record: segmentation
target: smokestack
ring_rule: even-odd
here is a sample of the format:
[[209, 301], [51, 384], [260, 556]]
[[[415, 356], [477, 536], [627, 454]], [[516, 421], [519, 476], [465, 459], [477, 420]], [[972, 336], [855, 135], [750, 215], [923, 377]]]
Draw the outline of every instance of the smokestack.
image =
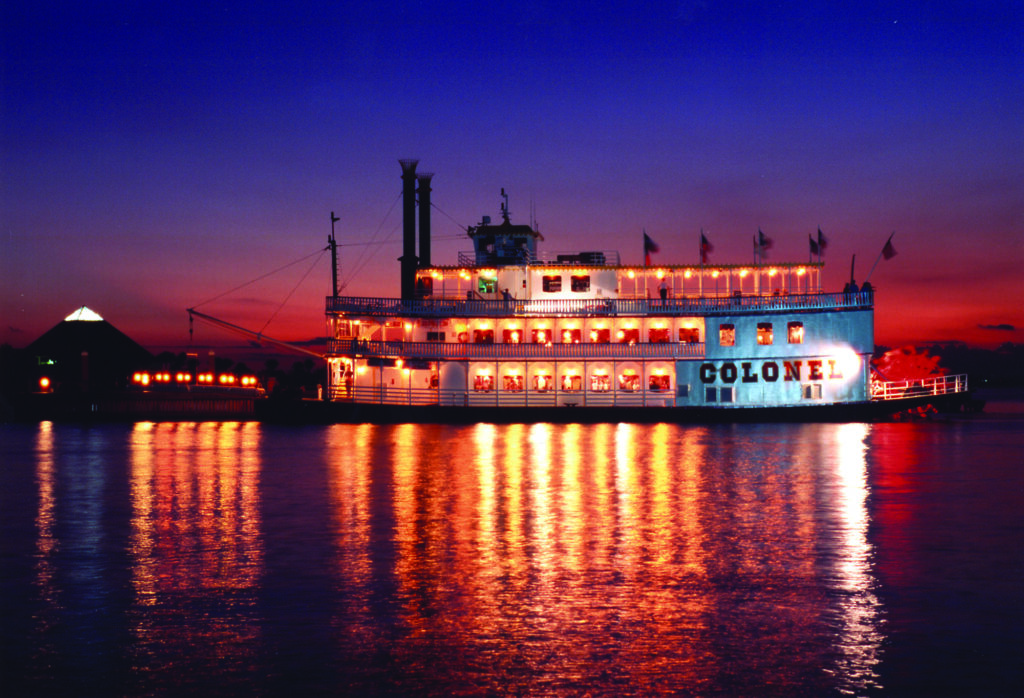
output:
[[419, 209], [419, 268], [425, 268], [431, 266], [431, 218], [430, 205], [431, 179], [434, 173], [420, 173], [418, 177]]
[[417, 266], [416, 249], [416, 226], [415, 217], [416, 197], [415, 193], [416, 179], [415, 170], [418, 160], [410, 159], [399, 160], [402, 169], [403, 191], [403, 253], [399, 260], [401, 264], [401, 299], [406, 300], [412, 300], [415, 296], [415, 275]]

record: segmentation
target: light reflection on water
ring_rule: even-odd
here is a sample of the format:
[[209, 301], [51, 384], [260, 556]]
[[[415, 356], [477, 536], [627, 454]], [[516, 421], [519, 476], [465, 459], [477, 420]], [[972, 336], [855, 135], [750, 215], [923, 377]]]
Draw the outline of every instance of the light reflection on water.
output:
[[[311, 690], [412, 693], [643, 694], [678, 691], [705, 694], [862, 694], [880, 689], [877, 671], [885, 629], [868, 534], [867, 425], [682, 426], [670, 425], [334, 425], [293, 434], [254, 423], [140, 423], [126, 440], [130, 516], [127, 552], [130, 599], [126, 611], [131, 693], [218, 683], [261, 690], [284, 661], [267, 635], [268, 618], [275, 618], [274, 634], [302, 649], [313, 622], [323, 625], [311, 635], [331, 638], [326, 653], [345, 671], [307, 677]], [[329, 600], [316, 616], [281, 620], [280, 601], [265, 589], [271, 553], [266, 538], [295, 540], [296, 573], [329, 578]], [[53, 435], [41, 424], [37, 439], [37, 585], [43, 598], [56, 597], [51, 551], [55, 548]], [[321, 491], [327, 502], [327, 521], [282, 515], [289, 491]], [[326, 569], [314, 569], [322, 558], [303, 555], [302, 542], [328, 549]], [[302, 520], [305, 531], [277, 530]], [[271, 487], [266, 474], [288, 472]], [[95, 511], [86, 517], [87, 527], [101, 524]]]

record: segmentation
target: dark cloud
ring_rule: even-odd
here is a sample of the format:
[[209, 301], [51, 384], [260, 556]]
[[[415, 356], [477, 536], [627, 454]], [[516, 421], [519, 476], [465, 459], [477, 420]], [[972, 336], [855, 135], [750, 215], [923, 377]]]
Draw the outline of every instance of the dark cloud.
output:
[[1007, 331], [1011, 332], [1016, 331], [1016, 327], [1014, 325], [1005, 323], [999, 324], [979, 324], [978, 327], [984, 330]]

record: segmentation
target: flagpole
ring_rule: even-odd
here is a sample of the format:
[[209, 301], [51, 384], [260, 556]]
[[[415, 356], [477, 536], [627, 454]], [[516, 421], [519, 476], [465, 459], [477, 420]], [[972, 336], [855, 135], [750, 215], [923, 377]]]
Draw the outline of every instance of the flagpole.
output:
[[865, 280], [866, 284], [870, 277], [878, 263], [882, 258], [886, 247], [890, 244], [895, 232], [894, 230], [887, 240], [886, 245], [884, 245], [869, 272], [868, 276]]

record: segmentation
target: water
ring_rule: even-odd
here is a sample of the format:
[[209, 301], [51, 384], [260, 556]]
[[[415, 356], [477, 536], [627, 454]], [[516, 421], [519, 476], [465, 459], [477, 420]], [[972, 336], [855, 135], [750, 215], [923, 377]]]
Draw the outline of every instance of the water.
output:
[[0, 425], [0, 593], [3, 695], [320, 695], [1016, 695], [1024, 685], [1024, 599], [1020, 581], [1024, 576], [1024, 410], [1009, 402], [977, 418], [939, 422], [821, 425], [340, 425], [297, 428], [245, 423], [169, 423], [126, 425]]

